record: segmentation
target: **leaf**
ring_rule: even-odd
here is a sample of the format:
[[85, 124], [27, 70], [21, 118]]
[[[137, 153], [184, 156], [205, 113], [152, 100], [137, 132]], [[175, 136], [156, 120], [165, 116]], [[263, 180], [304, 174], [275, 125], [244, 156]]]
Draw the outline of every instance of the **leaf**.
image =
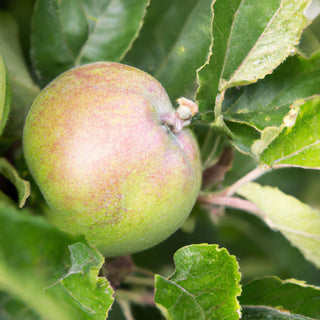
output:
[[3, 175], [14, 185], [18, 192], [18, 196], [19, 208], [23, 207], [26, 201], [30, 194], [30, 183], [21, 178], [18, 173], [12, 165], [4, 158], [0, 158], [0, 171], [2, 175]]
[[16, 209], [16, 205], [14, 201], [7, 195], [0, 190], [0, 208], [11, 208]]
[[[285, 122], [291, 109], [301, 104], [303, 100], [320, 93], [320, 53], [309, 60], [300, 57], [290, 57], [271, 75], [253, 85], [244, 87], [240, 90], [234, 89], [227, 91], [222, 110], [224, 121], [233, 134], [236, 146], [240, 151], [253, 154], [259, 156], [280, 133], [286, 126]], [[254, 137], [248, 140], [246, 132], [254, 129], [261, 137]], [[234, 127], [238, 128], [241, 127], [241, 130], [234, 131]]]
[[202, 112], [213, 109], [218, 93], [235, 86], [253, 83], [270, 73], [291, 54], [297, 44], [303, 29], [306, 27], [308, 21], [304, 14], [304, 10], [310, 1], [302, 0], [273, 0], [267, 2], [263, 0], [235, 0], [229, 1], [217, 0], [214, 5], [214, 19], [212, 27], [213, 40], [209, 62], [199, 72], [200, 87], [197, 96], [199, 107]]
[[[6, 67], [11, 89], [12, 97], [9, 117], [6, 129], [6, 134], [7, 134], [19, 137], [22, 135], [23, 124], [30, 105], [33, 100], [40, 90], [34, 83], [28, 71], [26, 64], [24, 60], [19, 41], [18, 27], [12, 16], [6, 13], [0, 11], [0, 52], [4, 60]], [[9, 104], [6, 108], [9, 113]]]
[[290, 122], [290, 118], [287, 119], [288, 124], [286, 128], [261, 155], [260, 162], [274, 167], [274, 168], [286, 166], [320, 169], [320, 97], [316, 97], [306, 102], [296, 109], [292, 109], [293, 124]]
[[279, 309], [285, 310], [291, 313], [298, 314], [312, 318], [319, 319], [320, 317], [320, 302], [319, 298], [320, 294], [320, 288], [318, 287], [307, 285], [303, 282], [292, 279], [283, 281], [277, 277], [266, 277], [254, 280], [243, 287], [243, 290], [240, 298], [239, 298], [241, 305], [258, 305], [271, 307]]
[[196, 88], [196, 70], [204, 64], [207, 58], [211, 41], [210, 30], [211, 26], [212, 14], [211, 6], [212, 0], [165, 0], [163, 1], [152, 1], [147, 13], [145, 22], [139, 37], [125, 58], [124, 62], [134, 65], [142, 69], [156, 77], [166, 89], [170, 97], [174, 100], [182, 96], [194, 99]]
[[0, 115], [2, 119], [2, 116], [5, 104], [6, 96], [6, 72], [4, 63], [2, 58], [0, 54]]
[[[105, 259], [94, 249], [86, 244], [83, 240], [74, 238], [60, 231], [45, 221], [42, 217], [32, 216], [25, 210], [18, 211], [13, 208], [0, 208], [0, 289], [11, 295], [15, 301], [20, 301], [21, 308], [34, 312], [43, 320], [105, 320], [106, 314], [112, 303], [112, 290], [105, 278], [97, 278], [98, 271]], [[17, 313], [18, 309], [13, 311]]]
[[31, 46], [31, 56], [42, 84], [46, 84], [58, 75], [74, 66], [97, 61], [119, 61], [130, 48], [139, 31], [149, 0], [136, 1], [124, 0], [97, 0], [93, 1], [79, 0], [38, 0], [36, 4], [32, 23]]
[[308, 19], [312, 20], [316, 18], [320, 13], [320, 4], [319, 0], [312, 0], [308, 7], [307, 7], [305, 11], [305, 15], [306, 15]]
[[240, 309], [237, 298], [241, 290], [239, 282], [240, 280], [240, 275], [238, 271], [238, 265], [234, 256], [230, 256], [226, 249], [219, 249], [217, 245], [199, 244], [201, 245], [191, 245], [178, 250], [175, 254], [174, 258], [176, 266], [176, 272], [168, 279], [156, 274], [155, 283], [156, 290], [155, 295], [155, 301], [159, 308], [172, 319], [225, 319], [239, 319]]
[[253, 320], [251, 319], [258, 320], [317, 320], [307, 317], [306, 317], [299, 315], [292, 314], [285, 311], [281, 311], [273, 308], [261, 306], [243, 306], [243, 314], [242, 319], [247, 320]]
[[285, 194], [276, 188], [274, 188], [267, 186], [262, 186], [256, 183], [248, 183], [237, 190], [238, 194], [244, 197], [259, 207], [264, 213], [266, 217], [263, 217], [268, 224], [275, 229], [281, 231], [286, 238], [290, 241], [292, 245], [298, 248], [309, 261], [313, 262], [316, 266], [320, 267], [320, 212], [312, 208], [293, 197]]
[[[297, 49], [300, 55], [301, 53], [305, 58], [309, 58], [316, 53], [320, 51], [320, 34], [319, 30], [320, 26], [320, 16], [318, 16], [304, 31], [301, 37], [300, 43]], [[319, 8], [317, 9], [320, 9], [320, 3], [318, 3]]]
[[10, 89], [9, 82], [6, 70], [1, 54], [0, 55], [0, 135], [1, 135], [3, 131], [7, 121], [10, 108], [11, 97], [11, 93]]
[[20, 301], [12, 298], [11, 296], [4, 292], [0, 292], [0, 319], [3, 320], [12, 320], [10, 319], [19, 320], [41, 320], [38, 315], [31, 310], [24, 304]]
[[222, 111], [225, 120], [249, 125], [261, 132], [268, 127], [280, 127], [283, 122], [283, 119], [289, 111], [292, 104], [296, 101], [307, 98], [320, 93], [319, 87], [320, 85], [320, 53], [309, 60], [296, 56], [290, 57], [270, 75], [255, 84], [238, 89], [227, 91]]
[[250, 126], [244, 125], [235, 122], [231, 122], [229, 123], [228, 124], [229, 136], [232, 137], [232, 142], [237, 149], [241, 152], [245, 154], [252, 154], [252, 150], [251, 149], [254, 142], [260, 140], [262, 134], [259, 132], [254, 128]]
[[111, 306], [113, 299], [111, 296], [113, 292], [105, 278], [98, 278], [98, 274], [104, 260], [101, 254], [81, 242], [78, 242], [68, 246], [71, 254], [71, 262], [72, 264], [67, 274], [59, 281], [65, 291], [72, 297], [80, 308], [87, 314], [88, 319], [99, 319], [104, 320], [107, 314], [105, 306]]

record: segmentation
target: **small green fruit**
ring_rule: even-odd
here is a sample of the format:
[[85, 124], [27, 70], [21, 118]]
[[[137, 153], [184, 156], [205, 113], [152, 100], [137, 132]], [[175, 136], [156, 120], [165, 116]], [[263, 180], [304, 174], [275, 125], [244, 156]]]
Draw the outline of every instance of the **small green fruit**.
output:
[[172, 119], [176, 114], [163, 87], [151, 76], [135, 68], [117, 63], [102, 62], [89, 64], [65, 72], [48, 85], [35, 100], [30, 110], [24, 127], [23, 144], [25, 157], [31, 172], [50, 208], [49, 219], [60, 228], [69, 232], [83, 234], [107, 256], [125, 255], [149, 248], [164, 240], [179, 228], [188, 216], [196, 200], [201, 185], [201, 165], [197, 142], [189, 129], [183, 129], [177, 133], [173, 133], [163, 119]]

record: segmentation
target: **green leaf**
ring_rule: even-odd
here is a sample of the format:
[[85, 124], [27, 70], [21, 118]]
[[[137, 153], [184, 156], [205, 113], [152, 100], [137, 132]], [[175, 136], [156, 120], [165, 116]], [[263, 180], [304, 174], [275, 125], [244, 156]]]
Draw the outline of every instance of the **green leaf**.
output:
[[240, 283], [240, 275], [238, 271], [238, 265], [234, 256], [230, 256], [226, 249], [219, 249], [217, 245], [199, 244], [201, 245], [191, 245], [178, 250], [175, 254], [174, 259], [176, 267], [175, 273], [168, 279], [157, 274], [155, 279], [156, 283], [155, 302], [164, 313], [171, 319], [228, 319], [239, 319], [240, 313], [240, 307], [236, 297], [241, 293]]
[[32, 216], [25, 210], [18, 211], [11, 208], [5, 207], [0, 209], [0, 290], [7, 292], [25, 309], [35, 313], [43, 320], [104, 320], [113, 300], [112, 296], [112, 290], [105, 279], [97, 278], [98, 271], [105, 259], [94, 249], [86, 244], [83, 240], [74, 238], [60, 231], [48, 223], [41, 216]]
[[306, 102], [299, 107], [291, 109], [291, 113], [287, 119], [287, 126], [286, 128], [261, 155], [260, 161], [275, 168], [280, 167], [289, 166], [320, 169], [320, 98], [316, 97]]
[[4, 63], [2, 58], [0, 54], [0, 115], [2, 119], [2, 116], [5, 104], [6, 96], [6, 71]]
[[232, 142], [237, 149], [241, 152], [247, 154], [252, 154], [252, 150], [251, 150], [253, 142], [255, 141], [259, 141], [261, 138], [261, 133], [259, 132], [254, 128], [250, 126], [244, 125], [235, 122], [231, 122], [229, 123], [228, 124], [228, 129], [230, 130], [229, 134], [232, 138]]
[[296, 56], [290, 57], [269, 76], [255, 84], [238, 89], [234, 89], [227, 92], [223, 106], [222, 112], [225, 120], [250, 125], [260, 132], [268, 127], [280, 127], [283, 122], [283, 119], [289, 111], [291, 106], [295, 101], [307, 98], [320, 93], [319, 84], [320, 86], [320, 54], [309, 60]]
[[260, 208], [264, 214], [262, 217], [271, 227], [282, 232], [285, 237], [291, 242], [291, 244], [298, 248], [309, 261], [313, 262], [316, 266], [320, 267], [320, 212], [312, 208], [293, 197], [285, 194], [276, 188], [274, 188], [267, 186], [262, 186], [256, 183], [248, 183], [237, 190], [237, 193], [250, 201]]
[[0, 135], [1, 135], [3, 131], [7, 121], [10, 108], [11, 96], [11, 92], [10, 88], [9, 81], [4, 63], [1, 54], [0, 55]]
[[197, 96], [201, 111], [212, 110], [215, 104], [218, 93], [235, 86], [253, 83], [270, 73], [291, 54], [297, 44], [301, 34], [308, 21], [304, 15], [304, 11], [309, 2], [305, 0], [274, 0], [270, 1], [258, 0], [235, 0], [229, 1], [217, 0], [214, 5], [214, 19], [212, 27], [213, 41], [210, 60], [199, 73], [200, 86]]
[[312, 318], [320, 319], [320, 302], [319, 298], [320, 294], [320, 288], [318, 287], [307, 285], [304, 282], [291, 279], [283, 281], [277, 277], [265, 277], [250, 282], [242, 288], [243, 290], [240, 298], [239, 298], [241, 305], [258, 305], [271, 307], [279, 309], [285, 310], [291, 313], [298, 314]]
[[130, 48], [139, 31], [149, 0], [134, 1], [128, 0], [116, 0], [112, 1], [98, 0], [93, 1], [79, 0], [38, 0], [36, 4], [32, 23], [31, 46], [31, 56], [41, 81], [44, 85], [58, 75], [74, 66], [97, 61], [119, 61]]
[[316, 53], [320, 51], [320, 31], [319, 33], [320, 26], [320, 16], [318, 16], [304, 31], [301, 37], [300, 43], [297, 49], [299, 53], [303, 55], [304, 57], [309, 58]]
[[8, 121], [10, 111], [11, 101], [12, 100], [11, 97], [12, 97], [10, 83], [9, 78], [7, 73], [6, 75], [6, 91], [5, 96], [6, 94], [5, 103], [2, 112], [2, 114], [0, 122], [0, 135], [2, 134], [5, 128]]
[[173, 100], [183, 96], [194, 99], [196, 88], [196, 70], [204, 64], [207, 58], [211, 41], [210, 30], [211, 26], [212, 14], [211, 6], [212, 0], [165, 0], [161, 1], [152, 1], [146, 17], [145, 23], [142, 29], [139, 37], [125, 58], [124, 62], [134, 65], [142, 69], [156, 77], [166, 89], [169, 95]]
[[16, 209], [17, 207], [15, 203], [12, 198], [11, 198], [0, 190], [0, 208], [11, 208]]
[[[290, 57], [271, 75], [255, 84], [238, 89], [228, 90], [222, 107], [223, 118], [229, 128], [235, 136], [234, 140], [237, 148], [243, 152], [252, 154], [259, 156], [280, 133], [285, 127], [285, 120], [287, 116], [294, 104], [301, 104], [302, 99], [305, 99], [320, 93], [320, 54], [314, 56], [311, 60], [307, 60], [300, 57]], [[247, 140], [246, 131], [255, 130], [260, 133], [260, 137]], [[234, 132], [234, 126], [243, 128]], [[248, 128], [249, 125], [253, 129]]]
[[[23, 124], [30, 105], [35, 97], [39, 93], [39, 88], [34, 83], [28, 71], [26, 64], [24, 60], [19, 41], [18, 27], [12, 16], [6, 13], [0, 11], [0, 52], [4, 60], [6, 67], [11, 89], [12, 97], [10, 109], [9, 119], [7, 124], [6, 133], [20, 137], [22, 133]], [[9, 104], [6, 108], [9, 113]], [[2, 122], [0, 128], [5, 125]]]
[[8, 294], [4, 292], [0, 292], [0, 319], [3, 320], [41, 320], [38, 315], [28, 308], [25, 304], [18, 300], [14, 299]]
[[273, 308], [261, 306], [243, 306], [243, 314], [242, 319], [247, 320], [301, 320], [317, 320], [307, 317], [306, 317], [299, 315], [292, 314], [285, 311], [281, 311]]
[[26, 201], [30, 194], [30, 183], [21, 178], [18, 173], [12, 165], [4, 158], [0, 158], [0, 173], [3, 175], [14, 185], [18, 192], [18, 196], [19, 208], [23, 207]]
[[71, 263], [72, 263], [67, 275], [62, 278], [60, 283], [63, 288], [75, 301], [83, 311], [87, 314], [88, 319], [99, 319], [104, 320], [106, 316], [106, 306], [111, 307], [113, 300], [111, 296], [113, 292], [106, 279], [97, 277], [104, 260], [101, 254], [82, 242], [78, 242], [68, 246], [71, 254]]

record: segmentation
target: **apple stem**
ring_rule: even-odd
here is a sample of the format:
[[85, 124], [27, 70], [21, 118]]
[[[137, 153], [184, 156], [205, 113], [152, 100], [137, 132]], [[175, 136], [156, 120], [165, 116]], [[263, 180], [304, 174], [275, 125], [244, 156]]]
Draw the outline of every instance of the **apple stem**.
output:
[[171, 132], [175, 133], [179, 133], [184, 127], [188, 126], [191, 122], [192, 117], [197, 113], [198, 113], [198, 107], [196, 103], [186, 98], [182, 97], [178, 99], [177, 100], [177, 101], [179, 105], [178, 109], [174, 112], [168, 113], [163, 114], [160, 120], [164, 124], [169, 128]]

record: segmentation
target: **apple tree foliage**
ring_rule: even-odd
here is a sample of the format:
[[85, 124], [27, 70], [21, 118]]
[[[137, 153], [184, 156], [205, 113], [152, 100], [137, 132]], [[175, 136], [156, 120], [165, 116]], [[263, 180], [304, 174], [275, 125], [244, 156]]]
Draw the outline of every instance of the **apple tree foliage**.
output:
[[[212, 320], [229, 319], [320, 319], [320, 202], [319, 198], [320, 170], [320, 30], [320, 2], [316, 0], [5, 0], [0, 3], [0, 173], [0, 320], [142, 319]], [[75, 66], [96, 61], [116, 61], [135, 66], [151, 74], [162, 83], [173, 101], [182, 96], [194, 100], [200, 108], [191, 124], [201, 148], [203, 168], [203, 187], [193, 212], [180, 231], [156, 247], [110, 263], [84, 238], [64, 233], [51, 225], [44, 217], [46, 205], [24, 162], [21, 145], [23, 124], [30, 105], [43, 86], [61, 73]]]

